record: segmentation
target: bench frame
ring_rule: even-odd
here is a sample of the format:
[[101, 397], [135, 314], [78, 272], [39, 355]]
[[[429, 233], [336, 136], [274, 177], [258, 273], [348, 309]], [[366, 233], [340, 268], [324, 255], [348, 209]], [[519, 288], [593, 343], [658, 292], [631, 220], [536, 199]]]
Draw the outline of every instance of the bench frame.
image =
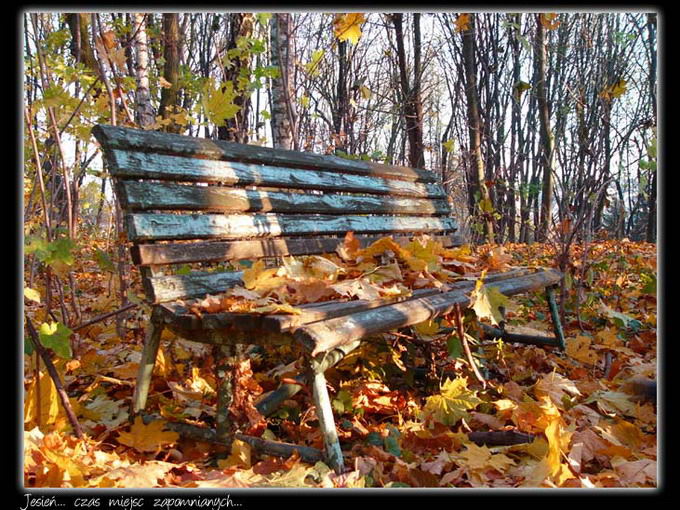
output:
[[[354, 230], [364, 246], [376, 239], [389, 235], [402, 244], [418, 233], [427, 233], [447, 246], [461, 245], [451, 213], [450, 200], [434, 175], [424, 170], [388, 165], [148, 131], [100, 125], [92, 129], [103, 150], [105, 165], [113, 178], [116, 195], [125, 215], [125, 231], [132, 244], [132, 262], [139, 266], [145, 293], [153, 308], [144, 343], [130, 416], [141, 414], [145, 408], [162, 332], [166, 327], [181, 338], [213, 345], [217, 385], [216, 442], [229, 445], [237, 433], [228, 412], [233, 398], [232, 374], [246, 344], [252, 344], [254, 330], [262, 344], [286, 336], [305, 346], [307, 371], [296, 378], [298, 384], [283, 384], [256, 405], [262, 415], [270, 415], [282, 401], [296, 393], [304, 383], [309, 384], [324, 441], [324, 459], [337, 472], [343, 472], [344, 464], [324, 372], [360, 345], [363, 337], [415, 324], [466, 305], [474, 282], [455, 282], [447, 292], [430, 289], [417, 289], [410, 298], [398, 300], [332, 302], [304, 305], [302, 316], [216, 313], [197, 318], [176, 300], [223, 291], [241, 281], [239, 272], [164, 275], [163, 266], [333, 252], [348, 230]], [[553, 290], [563, 275], [553, 269], [533, 270], [522, 268], [490, 275], [485, 282], [509, 296], [545, 288], [556, 338], [529, 339], [528, 343], [565, 347]]]

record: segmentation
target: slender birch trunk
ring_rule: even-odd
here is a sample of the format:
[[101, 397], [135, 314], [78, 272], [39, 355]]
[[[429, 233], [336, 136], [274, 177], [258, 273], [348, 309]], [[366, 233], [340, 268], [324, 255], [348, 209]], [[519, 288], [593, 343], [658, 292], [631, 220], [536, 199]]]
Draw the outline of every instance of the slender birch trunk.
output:
[[271, 121], [274, 147], [284, 149], [293, 149], [295, 145], [295, 123], [296, 119], [293, 90], [293, 61], [291, 47], [291, 38], [292, 22], [290, 13], [276, 13], [270, 22], [271, 38], [271, 64], [280, 70], [279, 77], [272, 79], [271, 89], [272, 103], [272, 117]]
[[153, 107], [151, 103], [148, 73], [148, 43], [146, 31], [146, 14], [142, 13], [134, 13], [134, 24], [136, 59], [135, 66], [136, 80], [137, 86], [135, 98], [136, 103], [135, 114], [135, 120], [140, 127], [144, 128], [148, 128], [154, 124], [155, 118]]

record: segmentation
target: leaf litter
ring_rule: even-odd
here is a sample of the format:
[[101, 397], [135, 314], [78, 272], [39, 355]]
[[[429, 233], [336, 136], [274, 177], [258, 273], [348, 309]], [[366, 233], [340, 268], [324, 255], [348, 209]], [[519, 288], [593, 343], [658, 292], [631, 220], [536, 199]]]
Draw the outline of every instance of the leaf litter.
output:
[[[109, 320], [72, 333], [73, 359], [54, 360], [86, 437], [75, 439], [49, 377], [42, 368], [37, 378], [32, 355], [25, 356], [24, 484], [28, 487], [472, 487], [655, 487], [657, 483], [656, 404], [635, 395], [629, 387], [632, 377], [656, 377], [656, 292], [656, 246], [625, 241], [599, 241], [590, 245], [588, 267], [582, 267], [582, 246], [572, 246], [570, 275], [575, 276], [565, 298], [567, 351], [486, 340], [473, 345], [474, 361], [488, 373], [486, 389], [473, 376], [468, 360], [447, 348], [453, 329], [445, 317], [411, 329], [413, 336], [392, 332], [370, 338], [327, 374], [336, 421], [348, 472], [337, 476], [322, 462], [308, 464], [295, 455], [286, 460], [257, 453], [246, 443], [236, 440], [225, 458], [215, 463], [213, 445], [180, 437], [163, 422], [129, 422], [129, 405], [134, 387], [127, 378], [139, 362], [140, 337], [146, 318], [143, 314], [121, 339]], [[255, 263], [244, 270], [244, 285], [224, 294], [187, 302], [194, 312], [295, 313], [298, 306], [333, 299], [388, 299], [406, 295], [416, 288], [445, 286], [462, 277], [475, 283], [473, 305], [468, 312], [493, 321], [500, 302], [506, 306], [506, 318], [512, 325], [538, 324], [550, 331], [545, 302], [537, 295], [518, 295], [508, 302], [483, 290], [481, 271], [507, 270], [512, 266], [549, 266], [556, 256], [551, 246], [539, 244], [446, 248], [425, 237], [403, 247], [387, 237], [363, 249], [351, 233], [335, 254], [287, 259], [277, 268]], [[238, 371], [234, 414], [241, 428], [264, 438], [320, 448], [322, 442], [309, 392], [303, 390], [288, 400], [266, 421], [253, 412], [256, 401], [295, 373], [298, 346], [284, 343], [273, 346], [250, 346]], [[214, 427], [215, 383], [211, 350], [164, 333], [147, 409], [171, 421], [182, 420], [204, 427]], [[104, 313], [115, 308], [115, 290], [97, 268], [95, 246], [91, 257], [76, 257], [74, 269], [84, 289], [81, 301], [93, 303], [90, 313]], [[512, 432], [531, 441], [499, 446], [471, 441], [472, 433]], [[28, 313], [40, 319], [41, 302], [29, 300]], [[136, 292], [141, 294], [138, 275], [134, 273]]]

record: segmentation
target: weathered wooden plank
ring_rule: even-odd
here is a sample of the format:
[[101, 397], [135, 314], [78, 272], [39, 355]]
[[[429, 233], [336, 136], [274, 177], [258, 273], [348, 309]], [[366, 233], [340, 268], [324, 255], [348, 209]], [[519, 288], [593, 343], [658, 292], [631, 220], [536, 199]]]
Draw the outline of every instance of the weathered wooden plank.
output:
[[146, 279], [145, 291], [149, 300], [153, 303], [160, 303], [188, 297], [203, 296], [223, 292], [232, 287], [242, 283], [242, 271], [218, 272], [214, 273], [202, 272], [197, 272], [184, 275], [157, 276]]
[[123, 181], [119, 186], [125, 209], [137, 211], [150, 210], [181, 210], [235, 212], [274, 212], [297, 213], [345, 214], [349, 211], [359, 214], [445, 215], [451, 213], [451, 208], [445, 199], [426, 199], [399, 197], [387, 195], [354, 195], [334, 193], [319, 194], [277, 191], [250, 190], [213, 186], [196, 186], [155, 182]]
[[388, 216], [369, 216], [351, 215], [343, 216], [317, 215], [258, 214], [246, 215], [195, 214], [187, 215], [152, 213], [137, 213], [126, 215], [128, 239], [134, 242], [154, 240], [207, 239], [291, 236], [300, 235], [314, 235], [343, 234], [350, 230], [356, 233], [384, 233], [451, 232], [456, 231], [457, 225], [453, 218], [443, 217]]
[[107, 153], [108, 169], [116, 179], [150, 179], [195, 182], [220, 183], [236, 186], [260, 186], [265, 187], [380, 194], [435, 198], [446, 198], [446, 193], [439, 184], [396, 180], [375, 176], [336, 173], [325, 170], [313, 170], [252, 164], [239, 162], [189, 158], [155, 153], [131, 152], [112, 150]]
[[[295, 338], [308, 348], [313, 355], [367, 336], [422, 322], [451, 311], [456, 304], [464, 306], [469, 303], [468, 293], [462, 289], [448, 293], [420, 298], [314, 323], [298, 328], [294, 334]], [[490, 283], [489, 286], [498, 288], [499, 291], [508, 296], [542, 288], [560, 282], [561, 274], [552, 268], [537, 273], [517, 278]]]
[[[334, 252], [339, 244], [343, 243], [344, 236], [311, 239], [305, 238], [282, 238], [239, 241], [198, 241], [191, 243], [144, 244], [135, 245], [131, 249], [132, 261], [137, 265], [155, 265], [182, 264], [196, 262], [214, 262], [232, 260], [254, 259], [268, 257], [279, 257], [293, 255], [308, 255]], [[457, 245], [458, 237], [433, 235], [432, 239], [441, 243], [446, 247]], [[356, 237], [364, 247], [384, 236], [363, 236], [357, 235]], [[393, 239], [400, 244], [407, 244], [412, 238], [408, 236], [394, 236]]]
[[424, 182], [436, 182], [438, 178], [431, 172], [421, 169], [340, 158], [336, 156], [285, 150], [184, 136], [173, 134], [102, 125], [98, 125], [93, 128], [92, 133], [105, 150], [116, 149], [173, 154], [194, 158], [211, 158], [219, 160], [230, 160], [275, 165], [294, 166], [303, 168], [322, 169], [329, 171], [352, 172], [357, 174], [383, 176], [388, 178]]

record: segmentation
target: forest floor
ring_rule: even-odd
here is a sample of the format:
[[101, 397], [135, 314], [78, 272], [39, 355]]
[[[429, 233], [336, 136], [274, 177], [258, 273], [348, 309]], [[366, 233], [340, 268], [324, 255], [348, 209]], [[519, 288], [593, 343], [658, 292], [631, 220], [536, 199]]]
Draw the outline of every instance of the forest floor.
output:
[[[327, 374], [347, 471], [337, 476], [323, 463], [307, 464], [296, 454], [286, 459], [262, 455], [240, 440], [216, 462], [214, 445], [184, 438], [164, 427], [164, 421], [130, 423], [129, 412], [148, 309], [140, 304], [127, 321], [127, 335], [120, 339], [112, 318], [81, 329], [71, 337], [72, 358], [54, 360], [86, 438], [77, 440], [43, 363], [39, 363], [40, 377], [36, 378], [36, 354], [25, 355], [24, 487], [193, 488], [244, 487], [462, 487], [489, 488], [540, 487], [657, 487], [657, 405], [637, 398], [629, 382], [636, 376], [656, 378], [657, 363], [656, 244], [606, 240], [591, 243], [584, 258], [581, 245], [572, 247], [572, 272], [582, 277], [568, 279], [565, 323], [566, 351], [491, 340], [471, 346], [487, 385], [476, 379], [455, 335], [442, 329], [446, 322], [423, 323], [406, 334], [387, 334], [371, 338]], [[164, 333], [146, 411], [170, 421], [186, 421], [198, 425], [213, 425], [216, 398], [211, 347], [188, 342]], [[292, 377], [299, 354], [295, 344], [247, 349], [247, 358], [238, 368], [237, 396], [250, 407], [258, 396], [276, 388], [282, 377]], [[94, 241], [79, 249], [74, 266], [83, 321], [119, 308], [114, 272], [104, 270], [96, 257], [103, 245]], [[285, 403], [256, 433], [267, 439], [321, 448], [322, 442], [309, 392], [303, 390]], [[505, 312], [509, 322], [551, 332], [547, 302], [541, 293], [513, 297]], [[554, 265], [555, 251], [548, 245], [505, 244], [513, 265]], [[520, 443], [509, 445], [484, 444], [478, 432], [511, 431]], [[25, 309], [36, 324], [48, 322], [42, 305], [28, 300]], [[132, 288], [141, 296], [137, 281]]]

